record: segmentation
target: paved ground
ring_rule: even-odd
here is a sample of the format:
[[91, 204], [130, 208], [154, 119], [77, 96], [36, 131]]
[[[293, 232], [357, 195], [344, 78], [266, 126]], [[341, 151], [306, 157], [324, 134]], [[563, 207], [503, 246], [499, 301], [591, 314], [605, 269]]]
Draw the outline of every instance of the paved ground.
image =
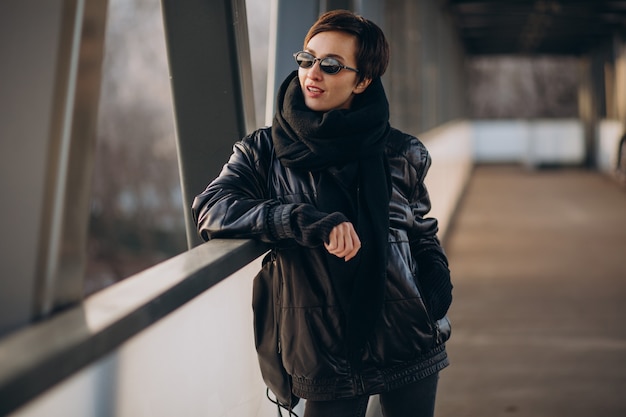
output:
[[453, 336], [448, 345], [452, 366], [442, 372], [436, 417], [580, 417], [626, 417], [626, 190], [605, 177], [588, 171], [571, 169], [529, 170], [521, 167], [479, 166], [475, 171], [446, 243], [455, 285], [453, 307], [450, 314], [453, 324]]

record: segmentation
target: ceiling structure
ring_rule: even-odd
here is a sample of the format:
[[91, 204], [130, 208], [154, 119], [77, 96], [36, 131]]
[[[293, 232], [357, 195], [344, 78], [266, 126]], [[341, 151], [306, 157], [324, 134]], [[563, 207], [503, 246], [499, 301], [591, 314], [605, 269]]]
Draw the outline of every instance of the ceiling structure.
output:
[[450, 0], [439, 0], [453, 17], [468, 54], [473, 55], [512, 54], [538, 54], [581, 55], [608, 41], [617, 34], [626, 37], [626, 1], [621, 0]]

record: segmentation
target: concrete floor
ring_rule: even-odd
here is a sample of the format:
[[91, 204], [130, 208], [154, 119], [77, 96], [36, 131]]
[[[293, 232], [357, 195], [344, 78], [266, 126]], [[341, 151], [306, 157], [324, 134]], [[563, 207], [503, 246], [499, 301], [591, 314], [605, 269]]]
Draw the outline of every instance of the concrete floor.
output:
[[626, 417], [626, 190], [604, 176], [587, 170], [565, 169], [530, 170], [514, 166], [479, 166], [475, 170], [446, 243], [455, 287], [453, 307], [450, 312], [454, 332], [448, 346], [452, 366], [442, 371], [436, 417], [579, 417]]

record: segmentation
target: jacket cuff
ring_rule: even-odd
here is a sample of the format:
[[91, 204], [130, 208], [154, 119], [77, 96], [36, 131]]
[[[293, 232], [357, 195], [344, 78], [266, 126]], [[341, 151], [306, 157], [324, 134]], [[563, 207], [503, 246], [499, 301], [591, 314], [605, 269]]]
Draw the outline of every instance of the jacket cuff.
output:
[[293, 237], [293, 231], [291, 227], [291, 222], [290, 218], [292, 210], [296, 207], [296, 204], [279, 204], [281, 205], [276, 205], [270, 208], [267, 219], [270, 232], [273, 237], [277, 240], [287, 239]]

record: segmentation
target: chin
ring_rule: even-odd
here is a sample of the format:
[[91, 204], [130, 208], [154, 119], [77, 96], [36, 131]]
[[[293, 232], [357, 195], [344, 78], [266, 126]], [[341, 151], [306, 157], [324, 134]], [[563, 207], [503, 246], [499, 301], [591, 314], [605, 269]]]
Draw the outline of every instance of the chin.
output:
[[308, 108], [313, 111], [320, 112], [325, 112], [331, 110], [331, 109], [318, 102], [305, 100], [305, 103]]

